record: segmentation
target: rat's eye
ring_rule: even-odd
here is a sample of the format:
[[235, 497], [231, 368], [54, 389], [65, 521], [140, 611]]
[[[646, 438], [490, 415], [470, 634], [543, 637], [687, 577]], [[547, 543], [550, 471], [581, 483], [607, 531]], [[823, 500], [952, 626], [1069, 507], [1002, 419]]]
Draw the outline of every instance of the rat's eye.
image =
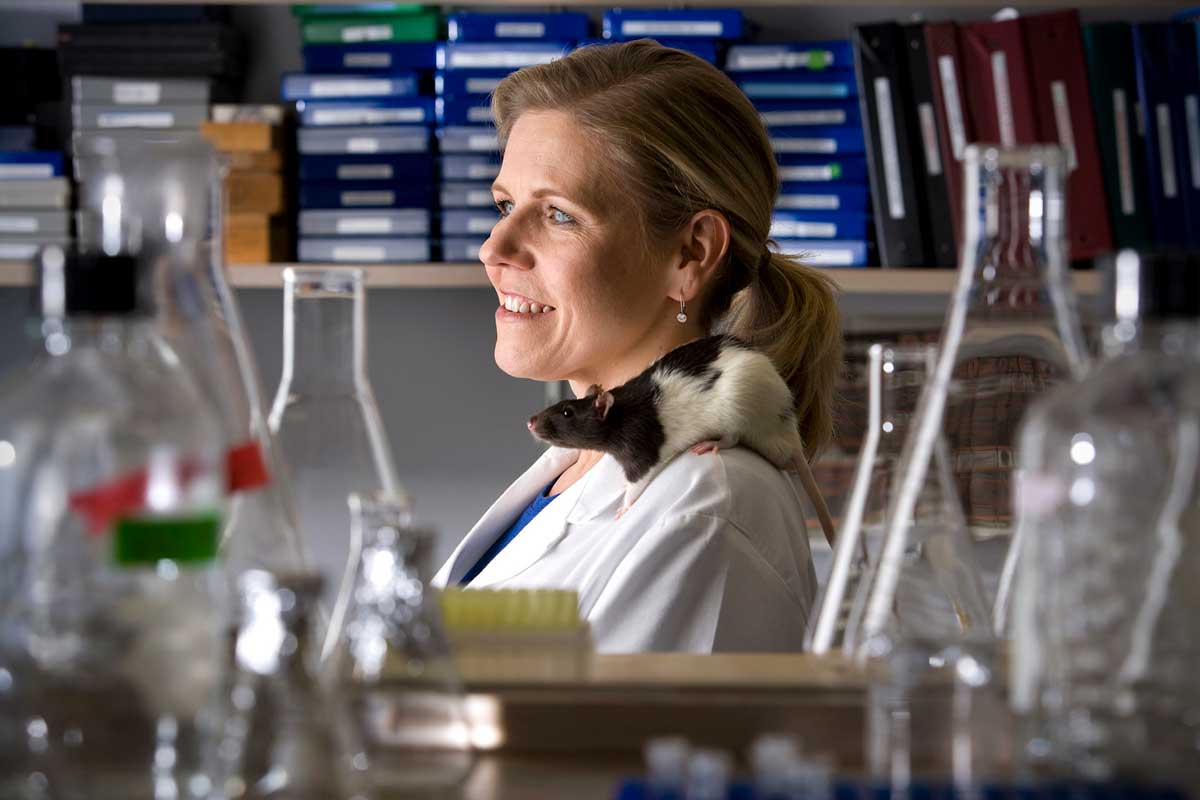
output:
[[569, 418], [573, 416], [573, 409], [569, 407], [563, 409], [562, 416]]

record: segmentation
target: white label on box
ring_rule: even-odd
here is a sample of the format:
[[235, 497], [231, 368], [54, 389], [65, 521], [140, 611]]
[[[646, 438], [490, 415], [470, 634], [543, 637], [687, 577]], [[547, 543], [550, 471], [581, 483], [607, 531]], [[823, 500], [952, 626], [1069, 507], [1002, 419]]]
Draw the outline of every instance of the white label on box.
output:
[[490, 233], [497, 220], [488, 218], [476, 217], [471, 217], [468, 221], [467, 228], [469, 233]]
[[919, 103], [918, 108], [918, 114], [920, 122], [920, 128], [925, 156], [926, 171], [929, 176], [939, 176], [943, 173], [940, 152], [938, 144], [937, 130], [933, 107], [931, 103]]
[[1113, 105], [1118, 171], [1118, 178], [1122, 215], [1133, 215], [1136, 211], [1136, 206], [1132, 170], [1132, 159], [1128, 120], [1128, 110], [1125, 90], [1117, 88], [1113, 90]]
[[97, 126], [102, 129], [113, 128], [164, 128], [171, 127], [174, 123], [176, 117], [173, 113], [165, 111], [158, 111], [154, 112], [101, 112], [97, 118]]
[[336, 175], [339, 180], [387, 180], [393, 177], [393, 167], [389, 164], [344, 164], [337, 167]]
[[465, 83], [467, 93], [472, 94], [487, 94], [493, 92], [498, 86], [503, 78], [468, 78]]
[[1006, 55], [1003, 51], [996, 51], [991, 54], [991, 64], [996, 107], [1001, 143], [1004, 148], [1012, 148], [1016, 145], [1015, 124], [1013, 114]]
[[723, 23], [719, 21], [645, 20], [628, 20], [622, 22], [621, 31], [623, 36], [702, 36], [719, 38], [724, 34]]
[[1200, 189], [1200, 103], [1197, 96], [1193, 94], [1185, 95], [1185, 113], [1192, 189]]
[[784, 194], [779, 196], [777, 204], [780, 208], [807, 210], [838, 210], [840, 206], [840, 198], [836, 195], [794, 195]]
[[1177, 197], [1178, 191], [1174, 159], [1170, 109], [1166, 103], [1157, 105], [1156, 111], [1159, 146], [1160, 165], [1162, 176], [1162, 189], [1165, 197], [1172, 199]]
[[854, 251], [846, 249], [814, 249], [806, 252], [805, 262], [810, 265], [827, 267], [848, 266], [854, 264]]
[[1061, 81], [1052, 81], [1050, 87], [1056, 127], [1059, 142], [1066, 151], [1068, 172], [1074, 171], [1078, 166], [1076, 147], [1070, 113], [1069, 99], [1065, 82]]
[[381, 206], [392, 205], [395, 201], [395, 193], [391, 191], [349, 191], [340, 193], [340, 198], [342, 206]]
[[952, 152], [954, 159], [959, 162], [964, 158], [966, 143], [964, 119], [954, 60], [951, 56], [939, 56], [938, 67], [942, 85], [943, 104], [945, 108]]
[[470, 179], [480, 180], [487, 179], [495, 179], [498, 175], [499, 165], [495, 164], [470, 164], [467, 168], [467, 174]]
[[32, 164], [0, 163], [0, 180], [25, 179], [42, 179], [54, 177], [54, 170], [51, 164]]
[[475, 191], [468, 191], [466, 195], [466, 204], [469, 206], [492, 206], [495, 202], [490, 191], [485, 191], [477, 190]]
[[133, 104], [152, 105], [157, 104], [161, 101], [162, 87], [160, 83], [154, 82], [134, 82], [120, 81], [113, 84], [112, 99], [115, 104]]
[[394, 232], [391, 219], [387, 217], [352, 217], [350, 218], [337, 218], [335, 227], [338, 234], [386, 234]]
[[837, 149], [837, 143], [835, 139], [829, 138], [789, 138], [785, 139], [771, 139], [772, 148], [777, 152], [790, 153], [835, 153]]
[[781, 182], [794, 181], [804, 181], [809, 182], [830, 181], [835, 179], [835, 170], [833, 165], [821, 165], [819, 166], [786, 166], [778, 168]]
[[355, 245], [339, 245], [332, 248], [332, 260], [336, 262], [380, 262], [385, 260], [386, 254], [385, 248], [381, 246]]
[[540, 22], [499, 22], [495, 25], [494, 32], [495, 38], [541, 38], [545, 36], [545, 25]]
[[477, 244], [472, 244], [467, 247], [467, 255], [470, 260], [479, 260], [479, 256], [481, 245]]
[[494, 122], [490, 106], [473, 106], [468, 109], [467, 117], [468, 121], [475, 123], [482, 123], [486, 124]]
[[0, 244], [0, 260], [27, 260], [32, 258], [42, 246], [36, 243], [15, 243], [5, 242]]
[[380, 147], [379, 140], [373, 137], [355, 137], [348, 139], [346, 148], [348, 153], [375, 153], [379, 151]]
[[368, 108], [322, 109], [314, 110], [312, 114], [312, 124], [319, 125], [371, 125], [397, 123], [420, 123], [425, 121], [425, 114], [423, 108], [378, 109]]
[[472, 135], [468, 137], [468, 148], [471, 150], [499, 150], [498, 135]]
[[390, 53], [384, 52], [360, 52], [356, 53], [352, 52], [344, 54], [343, 61], [343, 66], [347, 68], [376, 68], [385, 69], [391, 67], [392, 57]]
[[351, 96], [355, 97], [387, 95], [392, 92], [393, 86], [392, 81], [385, 79], [332, 79], [330, 80], [316, 80], [311, 82], [310, 91], [314, 97], [344, 97]]
[[885, 185], [889, 215], [893, 219], [903, 219], [906, 212], [900, 173], [899, 156], [889, 79], [877, 76], [874, 80], [874, 85]]
[[847, 119], [846, 111], [839, 109], [829, 110], [795, 111], [774, 111], [762, 112], [760, 116], [764, 124], [770, 126], [809, 125], [837, 125], [844, 124]]
[[38, 220], [34, 217], [22, 217], [0, 216], [0, 233], [11, 234], [21, 234], [36, 233], [38, 230]]
[[341, 38], [343, 42], [389, 41], [392, 35], [392, 29], [390, 25], [384, 24], [376, 25], [349, 26], [342, 29]]
[[546, 64], [556, 60], [562, 56], [562, 52], [531, 52], [498, 50], [478, 51], [466, 51], [456, 50], [451, 52], [449, 67], [456, 68], [492, 68], [517, 69], [529, 66]]
[[771, 225], [770, 234], [771, 238], [834, 238], [837, 233], [837, 228], [835, 223], [820, 223], [783, 220], [776, 220]]

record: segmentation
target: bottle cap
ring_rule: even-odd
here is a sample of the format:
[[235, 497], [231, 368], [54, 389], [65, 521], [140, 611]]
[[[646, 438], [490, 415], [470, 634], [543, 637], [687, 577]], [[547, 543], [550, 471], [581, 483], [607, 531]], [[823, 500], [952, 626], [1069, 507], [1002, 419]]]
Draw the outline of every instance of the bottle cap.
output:
[[1200, 316], [1200, 253], [1177, 250], [1158, 250], [1141, 252], [1127, 248], [1114, 254], [1110, 270], [1113, 293], [1113, 307], [1118, 321], [1193, 319]]

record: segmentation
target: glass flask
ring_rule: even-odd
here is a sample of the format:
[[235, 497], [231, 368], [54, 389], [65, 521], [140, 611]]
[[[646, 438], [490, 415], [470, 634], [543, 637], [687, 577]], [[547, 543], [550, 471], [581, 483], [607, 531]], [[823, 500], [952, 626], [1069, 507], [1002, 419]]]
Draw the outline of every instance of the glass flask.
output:
[[287, 463], [297, 504], [305, 550], [314, 569], [326, 577], [325, 604], [332, 607], [338, 589], [358, 563], [357, 545], [351, 541], [352, 526], [347, 504], [349, 494], [381, 491], [408, 501], [397, 478], [386, 434], [366, 372], [366, 301], [361, 268], [303, 269], [284, 269], [284, 336], [282, 377], [270, 414], [270, 424]]
[[868, 347], [862, 373], [865, 379], [866, 423], [850, 490], [841, 513], [839, 532], [828, 580], [819, 599], [806, 634], [806, 651], [824, 653], [842, 645], [845, 635], [853, 639], [866, 597], [854, 605], [857, 592], [882, 541], [889, 489], [895, 475], [895, 469], [919, 394], [936, 355], [936, 349], [930, 345], [899, 345], [875, 343]]
[[225, 747], [229, 755], [236, 754], [237, 763], [224, 787], [229, 800], [366, 800], [371, 797], [369, 763], [346, 705], [336, 693], [337, 687], [324, 684], [319, 677], [319, 648], [321, 576], [311, 573], [276, 576], [261, 570], [249, 570], [239, 577], [240, 623], [236, 646], [237, 677], [231, 693], [232, 714]]
[[222, 533], [223, 560], [233, 575], [251, 566], [280, 571], [298, 570], [304, 560], [286, 475], [279, 465], [265, 415], [259, 377], [244, 332], [236, 300], [227, 283], [221, 245], [213, 239], [222, 229], [222, 170], [212, 148], [196, 132], [139, 130], [110, 134], [76, 134], [75, 147], [80, 203], [77, 219], [81, 246], [98, 252], [135, 254], [151, 266], [145, 291], [154, 298], [158, 331], [197, 378], [202, 391], [223, 422], [231, 500]]
[[139, 263], [128, 256], [74, 256], [50, 247], [39, 256], [42, 358], [0, 392], [0, 688], [9, 692], [2, 702], [25, 720], [26, 765], [0, 779], [44, 788], [51, 798], [205, 798], [215, 785], [225, 647], [222, 643], [228, 588], [216, 559], [226, 478], [219, 424], [179, 360], [154, 333], [152, 317], [137, 295]]
[[356, 569], [342, 592], [327, 639], [328, 667], [345, 688], [366, 741], [376, 788], [396, 797], [430, 797], [452, 792], [466, 779], [474, 760], [462, 686], [441, 621], [439, 606], [429, 586], [432, 532], [409, 527], [407, 505], [384, 495], [357, 496], [350, 497], [350, 508], [362, 552]]
[[958, 282], [942, 329], [938, 360], [919, 405], [916, 422], [904, 447], [889, 528], [905, 524], [932, 469], [937, 441], [945, 442], [948, 465], [970, 533], [975, 558], [989, 603], [995, 596], [1012, 532], [1010, 495], [1017, 425], [1030, 404], [1053, 386], [1079, 378], [1086, 369], [1087, 355], [1070, 285], [1064, 226], [1066, 160], [1061, 147], [1037, 146], [1003, 150], [993, 146], [973, 145], [966, 149], [964, 235]]
[[1013, 605], [1011, 702], [1027, 723], [1024, 754], [1033, 765], [1097, 780], [1118, 777], [1173, 778], [1193, 787], [1200, 784], [1200, 638], [1195, 627], [1200, 611], [1200, 347], [1200, 255], [1122, 251], [1114, 259], [1116, 320], [1103, 331], [1105, 358], [1081, 383], [1055, 391], [1032, 409], [1021, 431], [1022, 479], [1017, 508], [1026, 537], [1021, 549]]

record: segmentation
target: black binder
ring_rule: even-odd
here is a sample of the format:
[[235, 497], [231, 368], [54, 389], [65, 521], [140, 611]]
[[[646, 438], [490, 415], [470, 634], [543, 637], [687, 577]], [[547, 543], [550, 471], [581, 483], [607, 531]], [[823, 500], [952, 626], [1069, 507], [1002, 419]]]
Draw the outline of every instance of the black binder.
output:
[[854, 51], [867, 154], [879, 255], [883, 267], [922, 267], [931, 265], [925, 246], [924, 215], [917, 189], [919, 178], [914, 157], [919, 148], [914, 109], [908, 78], [907, 44], [903, 29], [896, 22], [855, 26], [853, 33]]
[[957, 267], [957, 252], [947, 166], [953, 157], [949, 142], [943, 140], [936, 117], [934, 92], [927, 51], [924, 23], [915, 23], [904, 26], [908, 58], [908, 75], [917, 130], [914, 164], [923, 183], [923, 209], [927, 227], [926, 253], [932, 267]]

